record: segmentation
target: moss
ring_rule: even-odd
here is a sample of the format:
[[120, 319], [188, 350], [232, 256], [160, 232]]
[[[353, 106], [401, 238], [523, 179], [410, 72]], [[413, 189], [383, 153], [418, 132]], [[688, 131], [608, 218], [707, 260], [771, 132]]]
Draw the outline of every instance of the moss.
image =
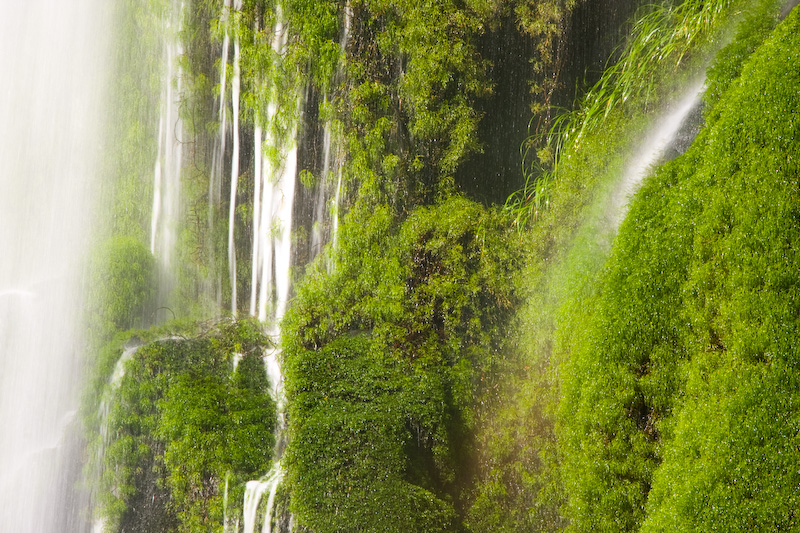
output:
[[90, 270], [91, 283], [87, 308], [87, 319], [95, 342], [101, 345], [109, 340], [116, 332], [147, 325], [149, 321], [147, 315], [152, 309], [155, 293], [155, 261], [147, 247], [136, 238], [120, 236], [110, 238], [95, 250], [91, 259]]
[[[602, 281], [596, 307], [583, 334], [587, 340], [576, 348], [563, 370], [562, 408], [565, 482], [570, 493], [570, 527], [577, 530], [709, 531], [775, 530], [793, 526], [791, 487], [797, 484], [796, 472], [783, 466], [781, 457], [792, 445], [800, 415], [793, 401], [794, 381], [788, 374], [797, 362], [793, 339], [798, 325], [795, 254], [789, 244], [797, 233], [795, 166], [792, 157], [798, 125], [788, 110], [797, 106], [798, 68], [796, 12], [780, 25], [760, 47], [752, 43], [765, 33], [760, 24], [724, 53], [714, 83], [738, 71], [742, 74], [720, 93], [711, 97], [706, 126], [688, 153], [655, 172], [636, 197], [618, 235]], [[738, 55], [749, 47], [756, 51], [744, 61]]]
[[[221, 531], [224, 512], [223, 489], [227, 479], [231, 501], [242, 501], [245, 481], [259, 478], [271, 465], [276, 413], [262, 359], [266, 341], [255, 324], [248, 322], [231, 322], [190, 337], [173, 337], [151, 342], [138, 348], [124, 364], [124, 375], [119, 383], [109, 383], [106, 394], [108, 415], [103, 427], [105, 442], [102, 510], [109, 530]], [[238, 367], [233, 368], [233, 357], [239, 358]]]
[[496, 216], [464, 198], [453, 197], [434, 207], [417, 209], [405, 222], [398, 223], [387, 208], [351, 212], [342, 227], [341, 248], [332, 251], [332, 273], [317, 272], [306, 278], [283, 324], [287, 399], [289, 407], [289, 444], [286, 457], [293, 510], [297, 523], [314, 531], [345, 531], [357, 527], [359, 531], [459, 530], [464, 504], [461, 488], [469, 484], [471, 437], [477, 407], [494, 374], [503, 366], [500, 348], [516, 299], [509, 272], [515, 269], [521, 253]]

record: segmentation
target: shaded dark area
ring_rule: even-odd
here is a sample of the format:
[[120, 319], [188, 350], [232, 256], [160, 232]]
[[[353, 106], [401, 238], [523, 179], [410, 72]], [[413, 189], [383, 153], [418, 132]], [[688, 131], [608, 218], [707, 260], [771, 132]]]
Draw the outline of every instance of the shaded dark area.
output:
[[[332, 197], [333, 187], [325, 175], [330, 168], [326, 168], [325, 123], [319, 119], [319, 107], [323, 100], [322, 96], [313, 85], [308, 85], [301, 110], [300, 129], [298, 135], [297, 164], [298, 172], [305, 172], [309, 173], [306, 179], [296, 179], [295, 199], [292, 220], [295, 236], [293, 243], [293, 251], [292, 264], [299, 267], [310, 263], [316, 255], [320, 253], [323, 243], [329, 240], [329, 219], [324, 199]], [[315, 221], [319, 221], [321, 227], [317, 229], [325, 237], [318, 242], [313, 238]], [[329, 166], [333, 160], [333, 154], [328, 154]], [[314, 180], [308, 180], [312, 175]]]
[[780, 18], [782, 19], [786, 17], [799, 3], [800, 5], [800, 0], [788, 0], [782, 9], [780, 13]]
[[[537, 96], [531, 95], [530, 82], [534, 75], [530, 59], [536, 54], [535, 39], [527, 35], [519, 28], [513, 15], [507, 15], [497, 27], [484, 35], [480, 48], [482, 56], [491, 62], [488, 77], [496, 82], [492, 96], [478, 103], [476, 107], [483, 115], [479, 135], [484, 151], [463, 164], [456, 175], [456, 181], [464, 192], [476, 200], [487, 204], [504, 202], [508, 196], [525, 184], [519, 148], [532, 132], [528, 129], [532, 118], [531, 104]], [[625, 37], [628, 22], [641, 4], [641, 0], [588, 0], [577, 4], [565, 26], [564, 33], [554, 59], [554, 72], [542, 74], [558, 78], [553, 91], [548, 96], [551, 105], [557, 108], [572, 108], [576, 99], [599, 79], [608, 60]]]
[[[155, 531], [165, 531], [174, 530], [178, 524], [175, 516], [168, 511], [170, 499], [169, 491], [160, 481], [162, 473], [153, 457], [149, 456], [147, 461], [140, 465], [141, 475], [137, 477], [135, 487], [136, 491], [127, 503], [127, 507], [120, 519], [120, 531], [126, 533], [147, 533]], [[164, 453], [162, 448], [158, 453]]]
[[552, 105], [559, 107], [572, 108], [576, 99], [594, 85], [601, 77], [609, 61], [628, 33], [630, 22], [638, 7], [646, 3], [641, 0], [586, 0], [578, 4], [573, 11], [566, 37], [567, 44], [564, 51], [562, 66], [559, 72], [559, 83], [553, 95]]
[[476, 108], [483, 116], [479, 128], [479, 139], [483, 148], [483, 153], [474, 155], [460, 167], [455, 177], [457, 183], [467, 195], [483, 203], [502, 203], [514, 191], [524, 185], [519, 148], [526, 137], [531, 113], [529, 104], [530, 96], [528, 78], [531, 68], [528, 60], [534, 53], [534, 41], [518, 29], [512, 14], [503, 19], [498, 28], [485, 34], [479, 48], [481, 55], [491, 63], [487, 77], [495, 82], [494, 92], [490, 98], [477, 103]]
[[663, 161], [669, 161], [674, 159], [688, 150], [704, 123], [703, 112], [704, 106], [701, 99], [691, 110], [682, 123], [675, 137], [665, 149], [662, 158]]

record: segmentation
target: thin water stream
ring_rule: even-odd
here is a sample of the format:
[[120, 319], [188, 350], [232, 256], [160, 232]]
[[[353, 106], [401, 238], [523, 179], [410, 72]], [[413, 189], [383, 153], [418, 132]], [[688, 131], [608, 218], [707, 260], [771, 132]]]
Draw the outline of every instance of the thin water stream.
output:
[[612, 227], [616, 229], [624, 218], [627, 211], [627, 204], [630, 198], [638, 189], [642, 181], [652, 169], [652, 167], [664, 158], [670, 145], [674, 144], [692, 111], [699, 105], [705, 83], [704, 73], [695, 80], [688, 84], [673, 104], [656, 119], [644, 138], [635, 149], [633, 154], [628, 161], [624, 172], [614, 189], [608, 205], [607, 217]]
[[159, 131], [157, 139], [158, 149], [153, 175], [153, 203], [151, 215], [151, 225], [150, 248], [158, 264], [158, 305], [167, 305], [175, 282], [175, 259], [181, 212], [180, 200], [181, 186], [181, 175], [183, 168], [183, 125], [180, 113], [183, 80], [180, 74], [179, 61], [183, 51], [179, 36], [181, 30], [185, 7], [184, 2], [177, 0], [172, 0], [172, 5], [164, 22], [163, 67], [161, 83]]

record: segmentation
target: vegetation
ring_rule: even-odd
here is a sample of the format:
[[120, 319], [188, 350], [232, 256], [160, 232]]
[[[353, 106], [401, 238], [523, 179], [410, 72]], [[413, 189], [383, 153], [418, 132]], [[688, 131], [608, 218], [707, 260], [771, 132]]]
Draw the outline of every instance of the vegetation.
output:
[[544, 128], [539, 127], [521, 147], [525, 186], [507, 199], [506, 206], [513, 214], [516, 224], [524, 228], [548, 207], [550, 192], [564, 154], [579, 150], [588, 134], [604, 126], [611, 113], [629, 102], [628, 111], [645, 112], [651, 110], [668, 95], [675, 83], [669, 78], [687, 71], [681, 68], [684, 64], [708, 54], [702, 50], [714, 45], [726, 23], [733, 0], [719, 0], [711, 1], [689, 0], [680, 2], [661, 2], [646, 6], [636, 18], [629, 38], [621, 49], [618, 60], [607, 68], [598, 82], [582, 96], [574, 109], [563, 110]]
[[346, 141], [350, 162], [345, 175], [360, 184], [359, 194], [391, 202], [400, 211], [410, 211], [415, 205], [432, 203], [441, 190], [452, 186], [452, 178], [469, 160], [474, 166], [483, 148], [478, 132], [482, 122], [491, 119], [480, 112], [481, 104], [493, 95], [495, 82], [489, 74], [494, 65], [486, 58], [483, 43], [504, 24], [510, 24], [532, 48], [531, 71], [521, 74], [531, 79], [532, 105], [538, 113], [555, 88], [558, 77], [558, 42], [575, 2], [570, 0], [543, 1], [458, 2], [396, 2], [387, 7], [383, 2], [365, 1], [352, 5], [354, 19], [347, 51], [348, 79], [344, 93], [337, 106], [349, 133]]
[[617, 238], [581, 342], [564, 366], [561, 402], [563, 472], [569, 499], [570, 530], [631, 531], [781, 530], [794, 528], [790, 491], [797, 482], [794, 471], [781, 466], [780, 457], [789, 452], [797, 423], [790, 373], [795, 355], [791, 342], [798, 321], [794, 304], [794, 255], [787, 244], [797, 230], [792, 209], [795, 187], [789, 183], [796, 170], [791, 157], [797, 124], [780, 110], [793, 108], [797, 84], [796, 34], [798, 13], [786, 20], [746, 61], [743, 53], [765, 35], [763, 23], [746, 29], [711, 72], [711, 88], [706, 126], [688, 153], [657, 171], [637, 196]]
[[[577, 1], [349, 2], [290, 0], [277, 12], [269, 1], [246, 0], [241, 11], [228, 17], [217, 0], [204, 0], [187, 19], [184, 38], [187, 95], [184, 118], [192, 130], [194, 166], [184, 176], [195, 224], [182, 236], [182, 314], [201, 293], [192, 276], [212, 280], [224, 266], [222, 231], [205, 219], [225, 220], [209, 191], [210, 137], [219, 125], [212, 105], [220, 33], [236, 35], [241, 46], [244, 118], [272, 130], [271, 159], [315, 118], [334, 122], [344, 144], [347, 217], [321, 259], [306, 268], [281, 328], [288, 419], [284, 490], [298, 531], [740, 531], [796, 529], [798, 404], [794, 340], [797, 336], [797, 164], [798, 12], [777, 26], [775, 1], [749, 5], [737, 32], [708, 71], [704, 128], [688, 152], [656, 169], [638, 193], [621, 228], [609, 223], [605, 203], [631, 147], [671, 90], [701, 69], [740, 5], [732, 0], [665, 2], [643, 11], [618, 59], [578, 106], [533, 140], [527, 187], [508, 201], [511, 210], [481, 206], [461, 194], [455, 176], [482, 150], [479, 133], [489, 119], [478, 110], [496, 88], [484, 44], [508, 20], [536, 45], [529, 75], [535, 113], [541, 115], [558, 78], [559, 37]], [[137, 229], [98, 248], [90, 319], [102, 333], [93, 393], [108, 415], [87, 418], [104, 471], [102, 495], [108, 530], [218, 531], [242, 500], [244, 482], [267, 474], [272, 459], [276, 415], [260, 356], [268, 342], [253, 322], [227, 322], [119, 333], [146, 325], [153, 294], [153, 260]], [[250, 206], [243, 200], [235, 221], [242, 251], [252, 229]], [[287, 22], [286, 47], [275, 49], [273, 27], [278, 20]], [[242, 167], [240, 200], [253, 192], [250, 163]], [[309, 188], [325, 179], [309, 166], [301, 175]], [[124, 378], [113, 382], [115, 365], [127, 348]], [[141, 223], [133, 213], [125, 226]]]
[[[124, 365], [124, 374], [119, 382], [109, 380], [106, 393], [108, 414], [102, 428], [104, 473], [102, 498], [107, 530], [115, 531], [222, 531], [225, 495], [233, 501], [242, 501], [245, 481], [259, 477], [269, 469], [274, 445], [275, 409], [262, 359], [262, 353], [267, 343], [256, 324], [249, 322], [230, 322], [192, 336], [173, 336], [150, 342], [136, 349], [127, 361], [120, 358], [118, 365]], [[118, 358], [122, 350], [115, 350]]]
[[[661, 457], [666, 422], [683, 390], [681, 358], [687, 352], [682, 331], [680, 291], [674, 287], [685, 281], [686, 273], [672, 257], [693, 240], [670, 226], [683, 219], [684, 227], [693, 227], [696, 213], [671, 214], [661, 211], [666, 189], [681, 195], [677, 205], [692, 205], [715, 189], [688, 191], [678, 177], [649, 186], [641, 194], [660, 230], [644, 232], [641, 226], [618, 239], [635, 238], [639, 248], [611, 261], [626, 273], [639, 268], [633, 279], [640, 285], [616, 286], [605, 262], [616, 232], [608, 223], [604, 200], [621, 172], [627, 146], [634, 145], [648, 119], [640, 111], [654, 108], [653, 98], [643, 103], [642, 95], [610, 110], [601, 129], [587, 131], [578, 150], [574, 144], [564, 149], [556, 180], [551, 183], [549, 205], [528, 228], [530, 254], [523, 284], [527, 302], [519, 312], [523, 368], [506, 378], [503, 398], [490, 419], [482, 422], [480, 429], [482, 471], [469, 517], [472, 530], [637, 530], [646, 518], [648, 497]], [[705, 115], [712, 117], [721, 110], [715, 104], [740, 73], [744, 62], [777, 23], [774, 1], [750, 8], [731, 44], [722, 50], [709, 73]], [[687, 160], [684, 172], [689, 173], [695, 161]], [[613, 312], [605, 309], [613, 298]], [[622, 353], [630, 359], [620, 363]]]
[[292, 509], [297, 523], [314, 531], [451, 531], [459, 529], [470, 473], [467, 467], [480, 400], [491, 391], [492, 378], [502, 366], [502, 345], [516, 298], [509, 274], [521, 257], [495, 214], [456, 196], [430, 208], [420, 209], [400, 224], [385, 205], [369, 213], [352, 211], [342, 231], [342, 247], [334, 252], [332, 273], [316, 271], [307, 276], [284, 323], [284, 363], [289, 411], [289, 444], [285, 457]]
[[149, 250], [136, 237], [112, 237], [101, 245], [93, 254], [90, 270], [92, 282], [87, 309], [87, 318], [96, 341], [100, 343], [108, 341], [116, 332], [136, 327], [142, 327], [146, 322], [146, 314], [153, 311], [155, 278], [155, 262]]

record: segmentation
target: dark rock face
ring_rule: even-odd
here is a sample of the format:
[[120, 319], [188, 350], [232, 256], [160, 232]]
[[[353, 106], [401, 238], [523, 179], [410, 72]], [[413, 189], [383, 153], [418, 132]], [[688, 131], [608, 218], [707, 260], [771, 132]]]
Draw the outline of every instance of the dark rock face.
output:
[[[500, 22], [499, 26], [486, 34], [481, 45], [481, 55], [491, 63], [489, 74], [495, 85], [493, 95], [476, 105], [483, 115], [479, 135], [484, 151], [474, 156], [462, 166], [456, 176], [456, 181], [465, 193], [477, 200], [486, 203], [503, 203], [510, 194], [523, 186], [524, 180], [520, 150], [523, 143], [533, 132], [531, 104], [535, 98], [543, 98], [531, 94], [531, 82], [535, 77], [530, 61], [536, 54], [536, 41], [521, 31], [514, 17], [510, 14]], [[564, 23], [563, 33], [556, 45], [552, 69], [537, 75], [553, 78], [542, 83], [552, 86], [552, 92], [544, 96], [550, 101], [544, 103], [559, 108], [571, 108], [576, 98], [600, 78], [608, 60], [625, 36], [628, 22], [640, 4], [641, 0], [585, 0], [577, 5]]]

